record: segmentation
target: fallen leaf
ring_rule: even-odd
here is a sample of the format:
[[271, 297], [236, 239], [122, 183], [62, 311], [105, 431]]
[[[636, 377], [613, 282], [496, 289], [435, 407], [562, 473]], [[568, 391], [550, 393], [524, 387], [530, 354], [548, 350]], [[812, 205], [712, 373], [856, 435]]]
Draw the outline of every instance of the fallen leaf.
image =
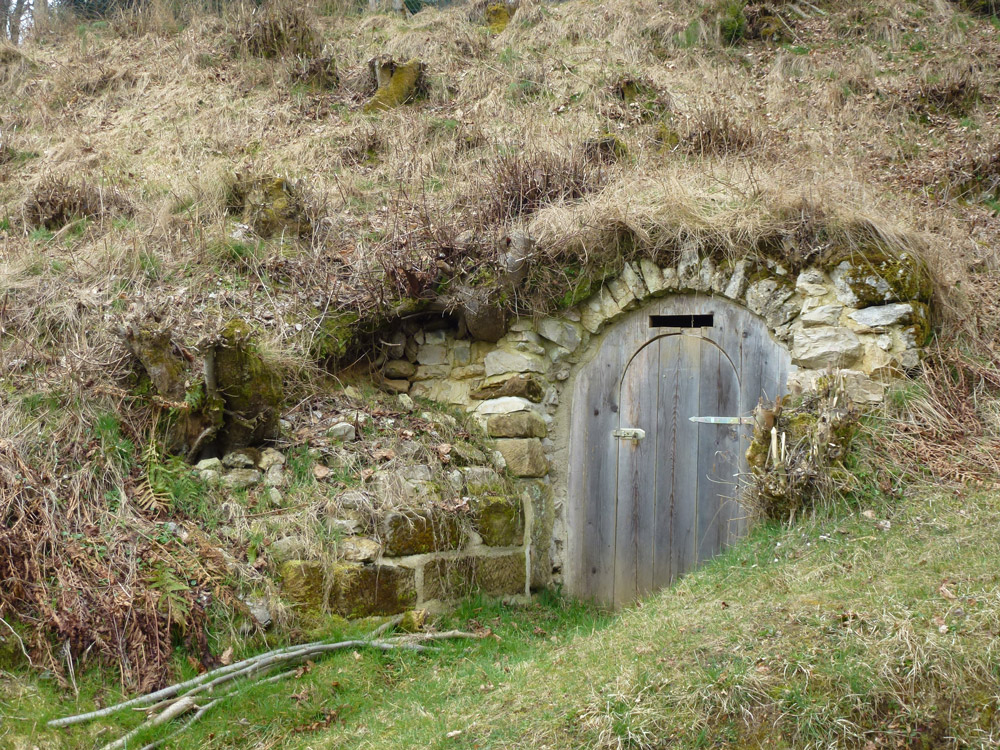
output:
[[220, 663], [224, 666], [232, 665], [233, 654], [233, 650], [232, 645], [224, 650], [219, 659]]
[[873, 510], [867, 509], [862, 512], [862, 516], [870, 520], [876, 520], [876, 515]]
[[320, 464], [316, 464], [313, 468], [313, 473], [314, 477], [318, 480], [324, 479], [330, 475], [331, 471], [327, 466]]
[[452, 731], [451, 731], [446, 734], [446, 738], [454, 738], [462, 734], [462, 730], [454, 730]]
[[946, 583], [942, 583], [937, 592], [944, 598], [948, 600], [954, 600], [958, 598], [947, 588]]

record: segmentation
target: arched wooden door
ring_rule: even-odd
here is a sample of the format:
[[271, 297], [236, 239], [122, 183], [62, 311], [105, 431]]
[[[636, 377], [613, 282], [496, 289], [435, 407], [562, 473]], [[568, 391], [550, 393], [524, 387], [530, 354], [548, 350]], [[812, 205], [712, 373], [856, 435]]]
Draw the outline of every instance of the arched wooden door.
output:
[[[774, 340], [762, 318], [725, 299], [696, 295], [679, 295], [652, 300], [644, 309], [634, 311], [608, 329], [590, 360], [581, 366], [573, 384], [567, 474], [567, 545], [564, 571], [567, 591], [577, 596], [619, 606], [665, 585], [718, 552], [745, 532], [746, 524], [738, 500], [738, 474], [744, 470], [750, 427], [734, 420], [750, 417], [761, 396], [770, 401], [783, 393], [791, 360], [787, 350]], [[639, 440], [630, 430], [642, 430]]]
[[[736, 532], [742, 516], [737, 499], [737, 477], [739, 470], [739, 422], [742, 410], [739, 378], [733, 363], [713, 340], [699, 336], [677, 333], [660, 336], [643, 345], [626, 365], [619, 392], [618, 458], [614, 566], [614, 602], [618, 607], [668, 584], [676, 577], [718, 553]], [[696, 421], [706, 417], [714, 421]]]

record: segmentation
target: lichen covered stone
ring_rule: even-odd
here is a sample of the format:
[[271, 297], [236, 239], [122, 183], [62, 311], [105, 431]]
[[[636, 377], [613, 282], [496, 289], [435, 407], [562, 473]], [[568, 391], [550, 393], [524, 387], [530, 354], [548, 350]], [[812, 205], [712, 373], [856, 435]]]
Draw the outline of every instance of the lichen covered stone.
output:
[[417, 599], [414, 570], [398, 566], [342, 564], [336, 567], [331, 574], [330, 609], [337, 614], [350, 618], [398, 614], [412, 608]]
[[525, 557], [522, 552], [495, 557], [476, 556], [452, 560], [435, 560], [424, 566], [424, 598], [429, 599], [455, 599], [478, 592], [493, 596], [525, 593], [526, 573]]
[[412, 101], [418, 94], [424, 74], [424, 64], [418, 60], [412, 59], [405, 63], [398, 64], [392, 61], [373, 61], [379, 86], [371, 100], [364, 105], [363, 111], [369, 113], [389, 110]]
[[383, 542], [386, 556], [395, 557], [457, 549], [464, 543], [464, 535], [458, 518], [454, 515], [438, 509], [431, 508], [388, 513], [379, 521], [380, 535]]
[[510, 547], [522, 545], [524, 536], [524, 521], [522, 504], [519, 498], [514, 496], [479, 495], [471, 498], [473, 525], [485, 545], [493, 547]]

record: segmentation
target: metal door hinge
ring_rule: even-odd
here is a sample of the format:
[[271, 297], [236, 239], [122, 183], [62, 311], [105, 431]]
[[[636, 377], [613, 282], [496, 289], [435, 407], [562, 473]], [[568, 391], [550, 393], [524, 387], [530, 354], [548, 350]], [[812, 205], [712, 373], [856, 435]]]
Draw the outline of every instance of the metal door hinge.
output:
[[693, 416], [689, 418], [691, 422], [710, 424], [754, 424], [754, 417], [731, 417], [709, 416]]
[[634, 440], [642, 440], [646, 434], [644, 430], [639, 428], [620, 428], [614, 430], [612, 434], [615, 438]]

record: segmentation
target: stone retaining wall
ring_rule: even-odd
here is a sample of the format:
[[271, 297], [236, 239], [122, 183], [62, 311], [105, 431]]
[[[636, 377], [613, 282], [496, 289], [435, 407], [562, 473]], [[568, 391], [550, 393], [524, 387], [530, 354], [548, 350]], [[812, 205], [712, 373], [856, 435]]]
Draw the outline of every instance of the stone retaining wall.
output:
[[[881, 401], [887, 379], [913, 371], [920, 363], [920, 348], [929, 333], [930, 284], [922, 264], [908, 256], [856, 264], [847, 258], [825, 268], [813, 267], [793, 276], [779, 262], [748, 260], [720, 264], [691, 250], [681, 253], [677, 265], [663, 268], [646, 260], [627, 264], [618, 278], [609, 281], [585, 301], [552, 317], [517, 319], [496, 344], [459, 338], [455, 329], [410, 330], [396, 357], [380, 363], [386, 388], [456, 406], [473, 414], [488, 431], [526, 500], [525, 506], [529, 586], [547, 585], [561, 568], [565, 496], [566, 426], [564, 395], [575, 366], [589, 357], [615, 321], [650, 297], [697, 293], [732, 299], [763, 318], [776, 340], [790, 350], [793, 366], [788, 385], [791, 392], [813, 390], [819, 377], [832, 371], [842, 372], [850, 397], [861, 404]], [[427, 567], [425, 563], [422, 586], [427, 586]], [[443, 591], [435, 581], [433, 592]]]

